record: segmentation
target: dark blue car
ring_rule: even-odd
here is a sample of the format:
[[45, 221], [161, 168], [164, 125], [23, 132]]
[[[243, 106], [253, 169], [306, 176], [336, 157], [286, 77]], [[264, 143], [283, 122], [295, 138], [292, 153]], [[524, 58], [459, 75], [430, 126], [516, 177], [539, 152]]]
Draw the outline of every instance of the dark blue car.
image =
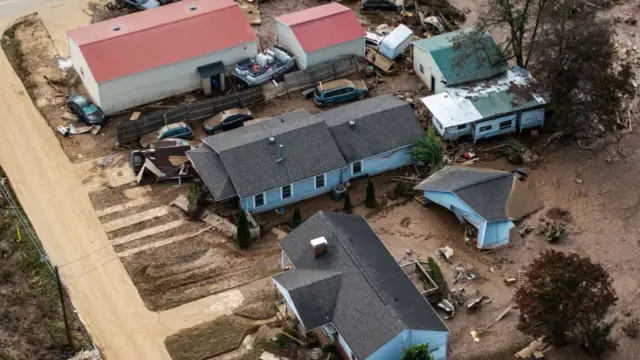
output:
[[82, 122], [88, 125], [104, 125], [105, 121], [105, 116], [101, 109], [94, 104], [84, 96], [79, 94], [72, 94], [67, 101], [67, 106], [70, 112], [77, 116]]
[[364, 99], [368, 92], [368, 90], [365, 83], [361, 80], [355, 81], [345, 80], [341, 79], [328, 82], [325, 83], [321, 82], [316, 86], [313, 97], [314, 101], [318, 106], [323, 107], [327, 106], [330, 107], [336, 104], [356, 100], [360, 100]]

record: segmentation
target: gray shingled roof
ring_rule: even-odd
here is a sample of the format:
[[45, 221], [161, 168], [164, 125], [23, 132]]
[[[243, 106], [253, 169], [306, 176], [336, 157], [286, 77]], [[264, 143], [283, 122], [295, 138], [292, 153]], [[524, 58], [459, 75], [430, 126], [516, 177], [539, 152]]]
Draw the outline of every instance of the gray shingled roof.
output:
[[446, 166], [420, 183], [414, 189], [419, 190], [452, 192], [456, 195], [487, 221], [502, 221], [509, 220], [506, 211], [506, 205], [510, 195], [513, 184], [513, 174], [509, 172], [499, 171], [491, 169], [480, 169], [463, 166]]
[[[392, 95], [383, 95], [352, 103], [318, 114], [328, 125], [332, 135], [345, 158], [349, 163], [402, 147], [409, 145], [413, 145], [416, 140], [424, 137], [424, 130], [418, 122], [410, 105]], [[354, 126], [349, 126], [349, 120], [355, 120]]]
[[[405, 329], [438, 331], [449, 332], [445, 325], [414, 285], [363, 217], [338, 213], [318, 212], [279, 242], [295, 269], [274, 276], [274, 280], [293, 293], [292, 299], [304, 325], [308, 330], [332, 322], [358, 358], [366, 358]], [[310, 240], [324, 235], [328, 243], [328, 250], [317, 258], [313, 257]], [[325, 303], [335, 300], [332, 312]]]
[[[246, 197], [346, 166], [345, 161], [330, 133], [326, 124], [319, 118], [305, 110], [298, 110], [254, 124], [204, 138], [203, 142], [217, 152], [240, 197]], [[279, 145], [282, 145], [283, 161], [277, 162], [280, 155]], [[270, 143], [269, 137], [275, 137], [275, 143]]]
[[235, 188], [218, 154], [206, 146], [202, 146], [186, 152], [187, 156], [203, 181], [210, 191], [214, 198], [219, 201], [237, 195]]

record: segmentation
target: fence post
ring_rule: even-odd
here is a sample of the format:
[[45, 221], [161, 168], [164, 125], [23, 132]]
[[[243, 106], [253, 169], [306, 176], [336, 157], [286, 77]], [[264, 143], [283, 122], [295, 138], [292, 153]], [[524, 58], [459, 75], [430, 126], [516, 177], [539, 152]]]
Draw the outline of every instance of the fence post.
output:
[[66, 312], [66, 308], [65, 304], [63, 290], [64, 292], [62, 283], [60, 279], [59, 270], [56, 265], [54, 269], [57, 283], [60, 300], [65, 328], [67, 339], [68, 344], [69, 348], [73, 348], [73, 342]]
[[162, 115], [163, 121], [165, 126], [168, 125], [167, 122], [167, 118], [166, 113], [165, 111]]
[[336, 69], [335, 64], [335, 62], [332, 62], [332, 65], [334, 73], [335, 80], [339, 79], [338, 78]]

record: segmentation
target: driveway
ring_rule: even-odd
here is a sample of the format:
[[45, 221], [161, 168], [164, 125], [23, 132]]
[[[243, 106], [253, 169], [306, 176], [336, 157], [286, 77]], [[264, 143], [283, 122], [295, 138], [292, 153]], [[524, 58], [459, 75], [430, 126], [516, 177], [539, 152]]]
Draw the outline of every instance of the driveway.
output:
[[[151, 312], [146, 308], [129, 276], [115, 253], [95, 212], [85, 189], [68, 158], [63, 152], [52, 130], [33, 105], [22, 83], [14, 72], [4, 53], [0, 51], [0, 159], [0, 163], [7, 174], [20, 201], [53, 263], [58, 266], [73, 303], [101, 351], [108, 359], [145, 359], [156, 360], [171, 359], [164, 346], [165, 337], [185, 327], [211, 320], [229, 313], [244, 300], [238, 289], [204, 298], [192, 303], [160, 313]], [[7, 26], [0, 22], [0, 30]]]

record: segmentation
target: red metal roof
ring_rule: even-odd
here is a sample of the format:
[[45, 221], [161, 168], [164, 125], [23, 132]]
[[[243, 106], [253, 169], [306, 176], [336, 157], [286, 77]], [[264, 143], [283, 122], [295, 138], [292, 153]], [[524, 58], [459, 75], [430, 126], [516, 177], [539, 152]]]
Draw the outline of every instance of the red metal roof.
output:
[[69, 31], [68, 35], [80, 48], [95, 79], [99, 83], [237, 46], [244, 43], [255, 42], [257, 38], [239, 6], [232, 0], [184, 0], [179, 2], [97, 23]]
[[348, 8], [336, 2], [307, 9], [277, 17], [276, 20], [290, 27], [305, 52], [309, 52], [343, 43], [359, 38], [364, 38], [366, 34], [355, 14]]

